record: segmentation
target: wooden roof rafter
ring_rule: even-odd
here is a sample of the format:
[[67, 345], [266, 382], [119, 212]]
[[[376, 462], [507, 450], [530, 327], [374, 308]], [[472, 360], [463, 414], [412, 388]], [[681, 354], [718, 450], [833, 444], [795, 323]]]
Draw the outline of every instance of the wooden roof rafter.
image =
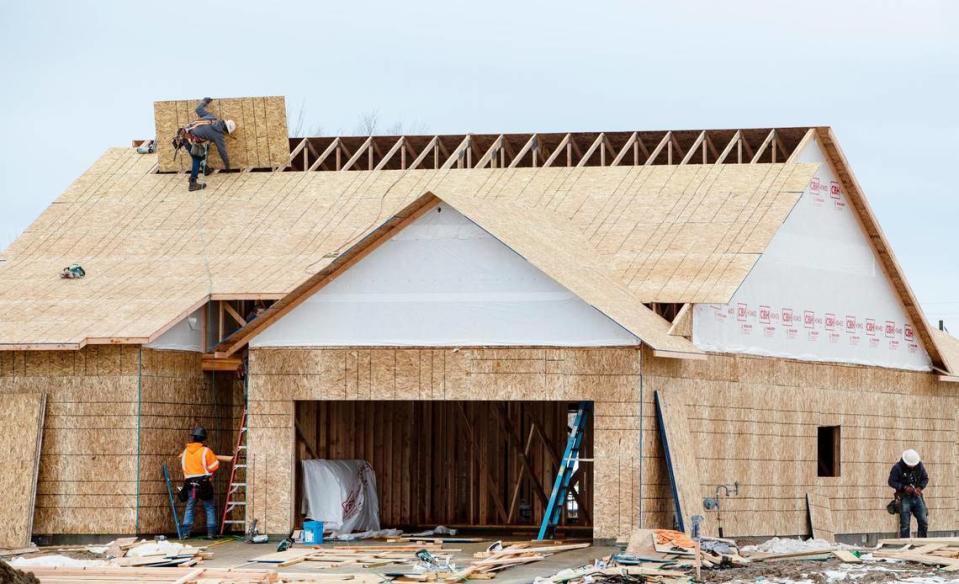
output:
[[731, 139], [717, 158], [715, 163], [716, 165], [723, 164], [728, 156], [736, 149], [737, 151], [737, 163], [741, 163], [742, 157], [742, 136], [741, 131], [737, 130]]
[[536, 168], [536, 159], [539, 149], [539, 144], [538, 135], [533, 133], [512, 159], [507, 168], [515, 168], [523, 159], [529, 152], [532, 159], [532, 166]]
[[706, 132], [702, 131], [690, 147], [686, 154], [679, 163], [681, 165], [686, 165], [695, 154], [698, 149], [702, 148], [703, 162], [705, 165], [706, 149], [705, 139], [706, 137]]
[[490, 146], [482, 156], [477, 161], [473, 168], [483, 168], [488, 165], [494, 168], [496, 167], [496, 157], [500, 155], [504, 147], [504, 136], [500, 135]]
[[771, 156], [774, 161], [775, 157], [775, 141], [776, 129], [770, 130], [765, 139], [758, 148], [750, 161], [750, 164], [756, 164], [763, 155], [768, 147], [772, 146], [772, 152]]
[[662, 151], [668, 147], [667, 145], [671, 144], [672, 136], [672, 132], [668, 131], [662, 138], [644, 163], [647, 166], [653, 165]]

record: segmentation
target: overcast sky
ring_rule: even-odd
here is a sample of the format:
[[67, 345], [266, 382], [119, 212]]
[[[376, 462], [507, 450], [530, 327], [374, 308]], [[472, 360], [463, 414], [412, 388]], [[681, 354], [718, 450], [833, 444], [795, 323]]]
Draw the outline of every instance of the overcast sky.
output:
[[858, 1], [744, 2], [459, 1], [305, 2], [52, 2], [33, 0], [0, 3], [0, 248], [5, 247], [106, 148], [153, 135], [152, 101], [203, 96], [285, 95], [292, 126], [302, 108], [307, 132], [354, 133], [363, 114], [378, 111], [381, 128], [400, 123], [416, 131], [441, 133], [712, 128], [832, 125], [928, 317], [959, 331], [959, 202], [956, 187], [959, 154], [959, 3]]

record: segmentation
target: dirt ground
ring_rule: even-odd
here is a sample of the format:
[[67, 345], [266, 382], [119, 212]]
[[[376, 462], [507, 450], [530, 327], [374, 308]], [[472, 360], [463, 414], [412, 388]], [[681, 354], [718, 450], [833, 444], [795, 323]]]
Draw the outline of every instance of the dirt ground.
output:
[[922, 577], [927, 578], [943, 575], [932, 567], [909, 563], [879, 563], [845, 564], [837, 559], [825, 561], [783, 561], [758, 563], [743, 567], [718, 570], [703, 570], [703, 579], [705, 583], [716, 584], [754, 583], [765, 580], [811, 581], [816, 584], [840, 581], [836, 576], [845, 573], [844, 579], [859, 584], [879, 584], [900, 582], [909, 578]]
[[39, 581], [33, 574], [21, 571], [9, 566], [6, 562], [0, 561], [0, 583], [7, 584], [39, 584]]

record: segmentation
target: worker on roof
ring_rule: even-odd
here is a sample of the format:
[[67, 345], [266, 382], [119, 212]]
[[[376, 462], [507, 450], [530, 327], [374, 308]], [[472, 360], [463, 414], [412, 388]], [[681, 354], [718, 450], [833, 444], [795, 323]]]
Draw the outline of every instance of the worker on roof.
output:
[[232, 461], [230, 456], [218, 456], [204, 443], [207, 437], [206, 430], [198, 425], [191, 434], [192, 440], [186, 446], [181, 455], [181, 465], [184, 476], [184, 484], [179, 494], [180, 500], [186, 503], [180, 538], [185, 539], [191, 535], [194, 518], [194, 509], [198, 500], [203, 504], [206, 514], [207, 539], [215, 539], [217, 531], [216, 512], [214, 502], [214, 490], [212, 482], [212, 475], [219, 467], [221, 461]]
[[888, 481], [889, 486], [895, 490], [895, 500], [899, 507], [900, 520], [899, 537], [904, 538], [910, 538], [910, 530], [911, 514], [916, 517], [918, 528], [918, 537], [923, 538], [927, 537], [928, 530], [927, 509], [923, 496], [923, 491], [927, 486], [929, 478], [926, 470], [917, 451], [910, 449], [903, 452], [900, 460], [891, 469]]
[[207, 96], [197, 104], [195, 111], [199, 119], [178, 131], [177, 140], [183, 142], [183, 146], [189, 145], [189, 150], [192, 160], [191, 172], [189, 182], [189, 191], [202, 190], [206, 185], [198, 181], [199, 172], [202, 165], [206, 175], [209, 171], [205, 165], [207, 158], [209, 146], [211, 142], [215, 145], [226, 169], [230, 169], [230, 164], [228, 152], [225, 142], [225, 136], [236, 131], [237, 125], [232, 119], [221, 120], [206, 109], [213, 100]]

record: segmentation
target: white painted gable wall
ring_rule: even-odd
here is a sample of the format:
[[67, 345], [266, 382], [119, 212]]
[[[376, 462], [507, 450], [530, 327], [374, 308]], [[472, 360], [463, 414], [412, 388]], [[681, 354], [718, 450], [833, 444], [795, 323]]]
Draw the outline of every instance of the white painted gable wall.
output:
[[821, 163], [820, 168], [809, 186], [729, 304], [706, 304], [694, 306], [693, 341], [699, 348], [710, 351], [775, 356], [815, 361], [856, 363], [914, 370], [930, 370], [931, 361], [915, 335], [913, 324], [908, 318], [834, 172], [817, 141], [812, 141], [800, 152], [799, 162]]
[[389, 240], [250, 341], [251, 347], [319, 346], [623, 346], [640, 344], [636, 337], [574, 295], [455, 210], [441, 203]]

